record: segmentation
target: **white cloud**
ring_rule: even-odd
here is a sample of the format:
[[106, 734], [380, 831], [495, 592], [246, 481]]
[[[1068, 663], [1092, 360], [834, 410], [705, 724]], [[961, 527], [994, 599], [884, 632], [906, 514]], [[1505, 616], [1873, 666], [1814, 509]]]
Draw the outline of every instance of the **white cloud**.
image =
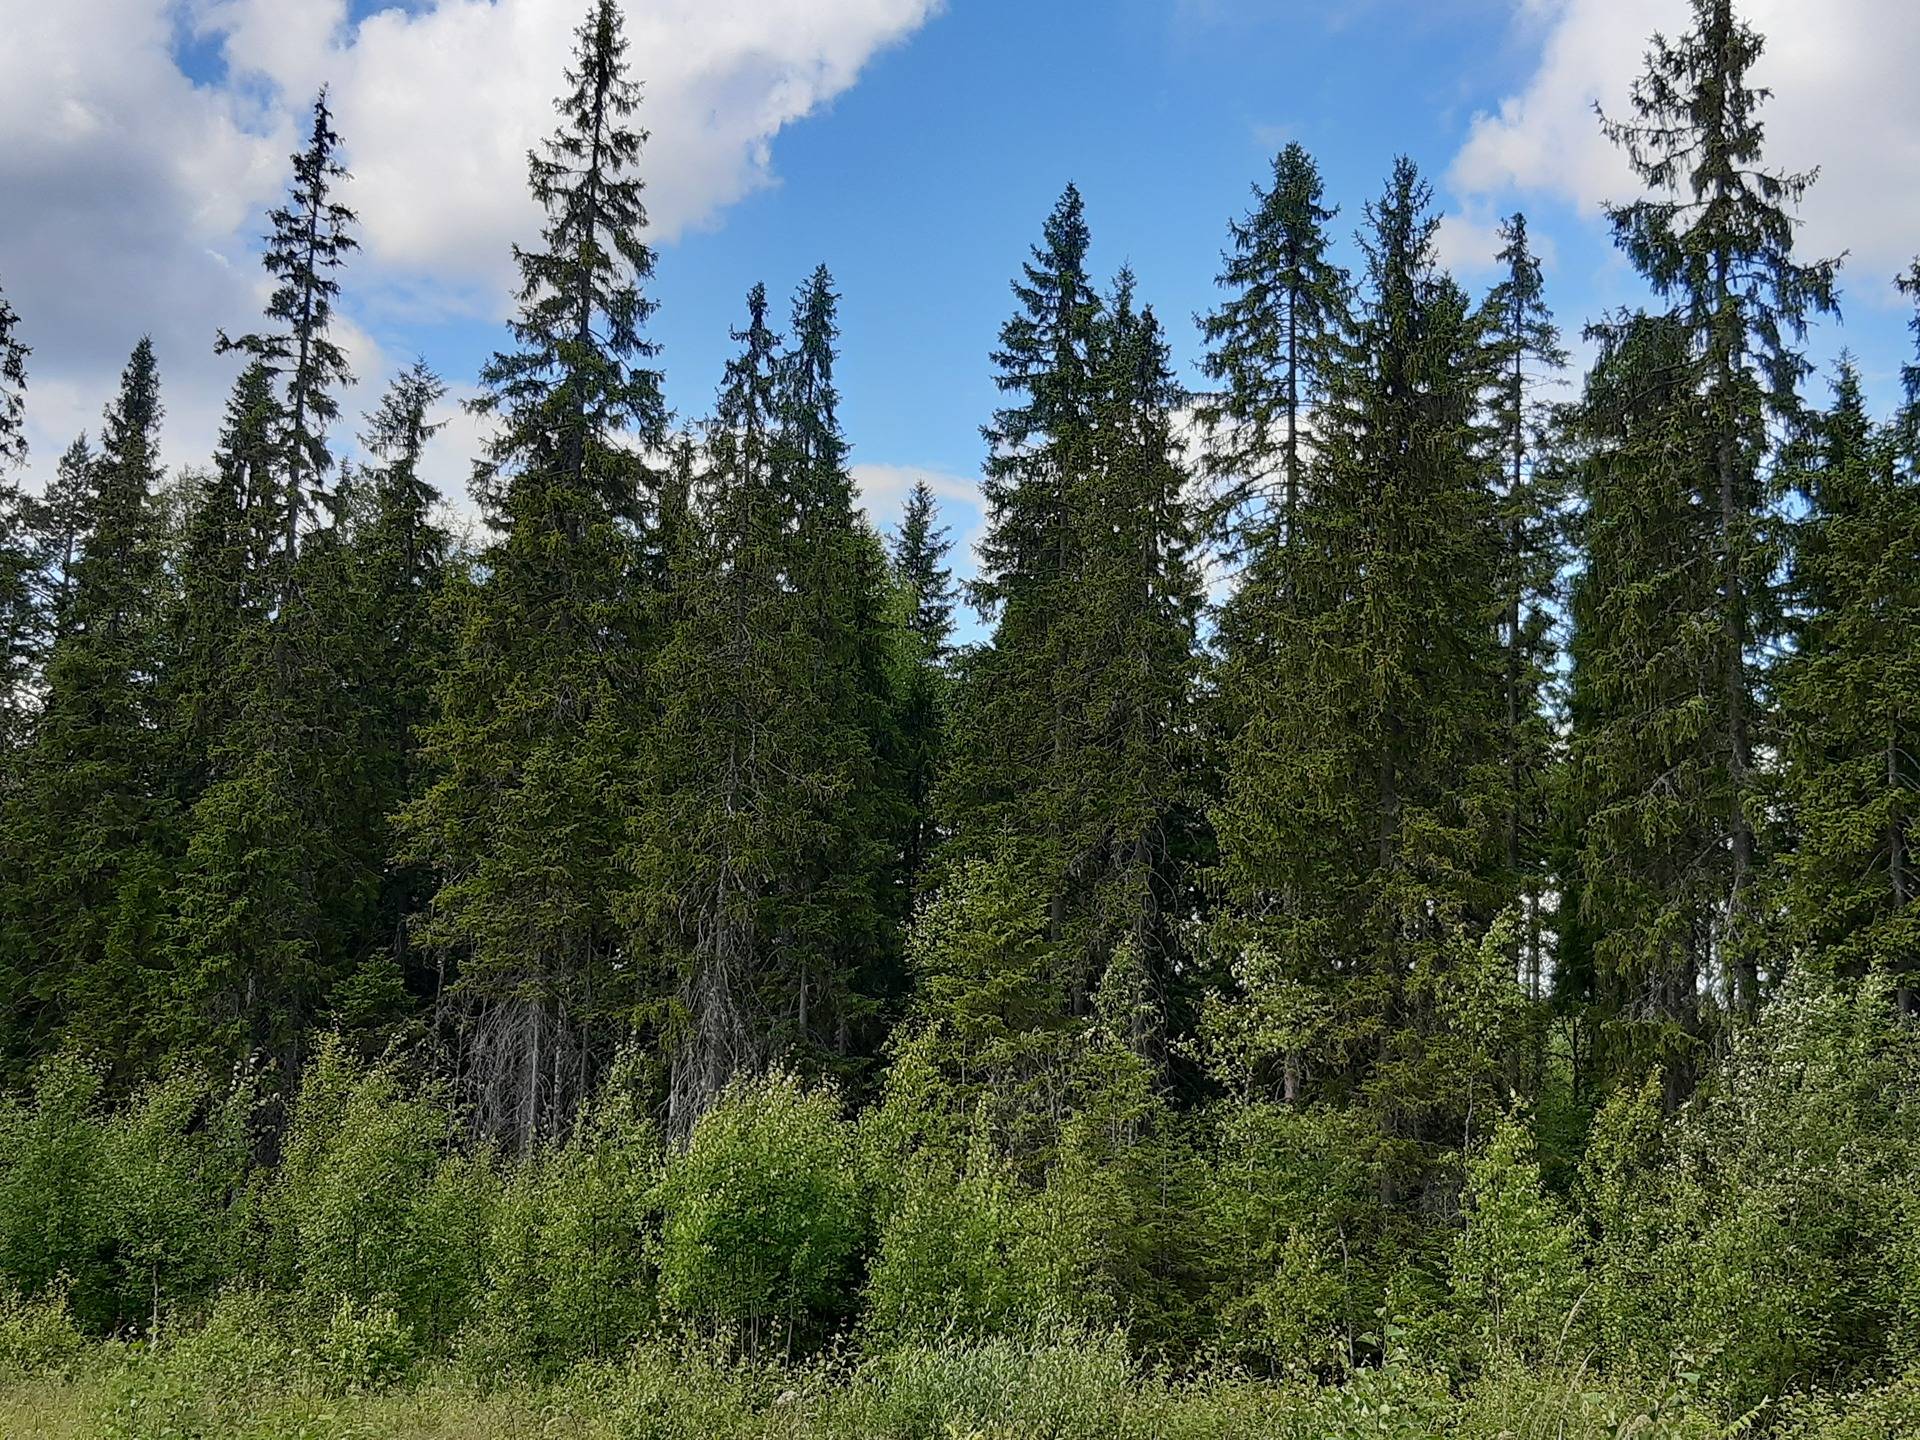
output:
[[[525, 152], [553, 127], [552, 101], [585, 0], [414, 0], [349, 23], [346, 0], [17, 0], [0, 26], [0, 277], [32, 347], [28, 429], [38, 473], [81, 426], [93, 426], [134, 341], [150, 330], [159, 352], [168, 417], [163, 445], [176, 465], [208, 454], [234, 364], [211, 353], [216, 328], [249, 328], [258, 312], [262, 278], [253, 254], [265, 209], [277, 200], [314, 91], [329, 81], [355, 181], [344, 197], [361, 215], [364, 251], [351, 269], [347, 305], [392, 316], [504, 306], [511, 243], [535, 239], [539, 218], [525, 195]], [[632, 67], [646, 82], [641, 122], [654, 134], [642, 162], [656, 241], [714, 221], [726, 205], [775, 180], [770, 148], [779, 131], [845, 92], [876, 51], [909, 35], [940, 8], [935, 0], [626, 0]], [[369, 407], [388, 368], [364, 333], [349, 335], [361, 383], [347, 411]], [[225, 56], [225, 80], [195, 85], [174, 60], [183, 38]]]
[[[1821, 175], [1804, 208], [1801, 244], [1809, 257], [1852, 251], [1848, 272], [1854, 292], [1884, 296], [1888, 279], [1920, 245], [1920, 88], [1910, 83], [1914, 56], [1920, 55], [1920, 7], [1911, 0], [1743, 0], [1741, 11], [1769, 40], [1753, 79], [1776, 93], [1764, 111], [1770, 165], [1791, 171], [1820, 167]], [[1605, 200], [1632, 199], [1638, 189], [1619, 152], [1604, 139], [1592, 108], [1597, 101], [1612, 116], [1626, 118], [1630, 88], [1655, 29], [1676, 37], [1689, 26], [1690, 7], [1682, 0], [1515, 0], [1518, 23], [1541, 35], [1540, 59], [1529, 82], [1490, 113], [1478, 115], [1450, 173], [1456, 193], [1478, 198], [1530, 191], [1559, 196], [1592, 215]]]

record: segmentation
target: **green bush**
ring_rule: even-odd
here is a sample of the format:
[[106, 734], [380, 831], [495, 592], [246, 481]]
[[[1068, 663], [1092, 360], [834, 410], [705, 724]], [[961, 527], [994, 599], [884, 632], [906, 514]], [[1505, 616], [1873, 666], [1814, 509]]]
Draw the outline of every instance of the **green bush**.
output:
[[250, 1160], [249, 1125], [252, 1095], [245, 1087], [214, 1095], [194, 1077], [179, 1075], [151, 1085], [115, 1114], [105, 1129], [101, 1153], [107, 1195], [106, 1218], [121, 1279], [119, 1310], [124, 1318], [142, 1317], [156, 1330], [167, 1311], [191, 1306], [211, 1296], [239, 1268], [238, 1234], [245, 1221]]
[[1579, 1237], [1558, 1203], [1544, 1192], [1531, 1134], [1509, 1117], [1502, 1120], [1488, 1143], [1469, 1160], [1462, 1227], [1454, 1243], [1450, 1276], [1455, 1320], [1475, 1330], [1484, 1356], [1515, 1356], [1529, 1361], [1556, 1360], [1585, 1351], [1577, 1321], [1585, 1283]]
[[660, 1292], [668, 1313], [703, 1326], [730, 1328], [752, 1354], [777, 1335], [789, 1350], [802, 1331], [851, 1315], [865, 1220], [853, 1168], [852, 1131], [832, 1094], [806, 1088], [790, 1074], [736, 1082], [697, 1124], [685, 1150], [669, 1157], [657, 1191], [662, 1218], [659, 1250]]
[[118, 1320], [117, 1278], [110, 1257], [110, 1194], [105, 1160], [106, 1132], [100, 1105], [101, 1080], [96, 1068], [74, 1056], [50, 1058], [40, 1069], [29, 1097], [0, 1096], [0, 1284], [28, 1296], [47, 1294], [58, 1285], [66, 1290], [75, 1320], [90, 1333], [105, 1334]]
[[281, 1162], [266, 1198], [270, 1278], [298, 1298], [305, 1316], [318, 1327], [329, 1324], [343, 1299], [361, 1307], [389, 1305], [423, 1344], [443, 1341], [463, 1322], [482, 1272], [490, 1193], [485, 1164], [456, 1158], [454, 1116], [437, 1093], [410, 1094], [391, 1065], [360, 1068], [336, 1041], [328, 1041], [308, 1067], [294, 1105]]
[[1920, 1049], [1912, 1024], [1898, 1017], [1883, 981], [1841, 984], [1804, 969], [1794, 974], [1757, 1024], [1737, 1035], [1729, 1058], [1704, 1080], [1700, 1094], [1675, 1118], [1661, 1116], [1656, 1082], [1616, 1097], [1597, 1120], [1584, 1173], [1588, 1218], [1596, 1227], [1594, 1296], [1605, 1358], [1621, 1373], [1660, 1377], [1679, 1365], [1701, 1371], [1715, 1396], [1738, 1411], [1816, 1384], [1868, 1383], [1914, 1354], [1916, 1315], [1913, 1176], [1920, 1171]]
[[404, 1378], [417, 1358], [413, 1334], [392, 1308], [379, 1305], [361, 1306], [343, 1296], [316, 1345], [315, 1358], [322, 1383], [332, 1393], [358, 1393], [384, 1390]]
[[1212, 1117], [1212, 1165], [1190, 1223], [1188, 1243], [1200, 1250], [1209, 1276], [1205, 1310], [1214, 1319], [1210, 1339], [1224, 1355], [1265, 1375], [1339, 1372], [1348, 1364], [1350, 1339], [1375, 1329], [1386, 1297], [1378, 1263], [1382, 1242], [1377, 1178], [1359, 1125], [1345, 1112], [1265, 1103], [1218, 1106]]
[[902, 1192], [881, 1227], [867, 1285], [865, 1322], [869, 1343], [880, 1351], [905, 1343], [931, 1343], [942, 1338], [979, 1339], [1025, 1329], [1037, 1321], [1045, 1302], [1025, 1261], [1035, 1238], [1035, 1205], [1018, 1197], [1011, 1174], [981, 1139], [970, 1158], [959, 1167], [937, 1154], [905, 1157], [895, 1175]]
[[63, 1370], [77, 1361], [87, 1351], [89, 1342], [75, 1325], [64, 1290], [54, 1287], [31, 1297], [7, 1290], [0, 1290], [0, 1375], [32, 1375]]
[[612, 1096], [590, 1108], [567, 1141], [536, 1152], [516, 1165], [492, 1209], [476, 1316], [459, 1343], [464, 1360], [479, 1372], [549, 1373], [578, 1360], [621, 1356], [649, 1329], [658, 1308], [651, 1252], [653, 1195], [660, 1173], [660, 1146], [652, 1126], [626, 1100]]

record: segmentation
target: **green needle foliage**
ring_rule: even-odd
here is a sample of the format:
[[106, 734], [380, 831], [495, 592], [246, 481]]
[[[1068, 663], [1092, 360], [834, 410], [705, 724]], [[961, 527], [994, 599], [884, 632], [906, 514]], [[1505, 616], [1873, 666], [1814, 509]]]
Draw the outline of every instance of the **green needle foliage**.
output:
[[938, 523], [938, 507], [932, 490], [925, 480], [914, 481], [890, 550], [893, 575], [907, 614], [901, 640], [903, 649], [893, 685], [902, 794], [901, 880], [907, 900], [917, 899], [942, 835], [934, 804], [937, 783], [946, 759], [945, 739], [952, 702], [951, 663], [955, 586], [947, 560], [952, 548], [949, 529]]
[[628, 932], [614, 914], [638, 736], [647, 721], [652, 607], [630, 584], [641, 562], [649, 483], [629, 437], [659, 445], [666, 422], [652, 346], [640, 334], [652, 306], [640, 289], [652, 272], [639, 180], [631, 173], [645, 135], [629, 123], [638, 101], [616, 4], [598, 0], [579, 29], [558, 131], [529, 160], [530, 189], [547, 217], [542, 249], [515, 251], [522, 278], [513, 344], [486, 364], [477, 411], [499, 422], [475, 483], [496, 536], [476, 561], [485, 583], [456, 581], [448, 599], [453, 653], [437, 682], [436, 712], [424, 735], [432, 782], [405, 813], [406, 858], [433, 871], [438, 886], [420, 922], [420, 941], [444, 963], [465, 1021], [467, 1077], [484, 1129], [522, 1144], [564, 1127], [637, 995]]
[[[1646, 191], [1610, 213], [1648, 296], [1588, 328], [1594, 358], [1570, 400], [1540, 238], [1510, 216], [1484, 296], [1444, 272], [1431, 190], [1405, 159], [1364, 214], [1353, 276], [1337, 264], [1327, 184], [1301, 147], [1285, 147], [1231, 231], [1190, 394], [1170, 335], [1130, 269], [1097, 275], [1083, 196], [1069, 185], [1044, 223], [995, 346], [978, 537], [917, 482], [884, 543], [863, 511], [833, 274], [813, 268], [782, 312], [754, 285], [709, 416], [672, 422], [653, 341], [637, 73], [617, 0], [591, 0], [530, 188], [546, 223], [519, 264], [508, 341], [480, 372], [479, 540], [456, 543], [432, 485], [450, 386], [421, 361], [390, 377], [351, 446], [337, 439], [353, 218], [325, 91], [266, 242], [268, 316], [241, 352], [213, 455], [164, 472], [154, 346], [136, 347], [102, 432], [27, 470], [24, 347], [0, 300], [0, 1433], [135, 1435], [1220, 1436], [1512, 1440], [1855, 1440], [1920, 1433], [1920, 906], [1913, 852], [1920, 760], [1920, 354], [1890, 414], [1851, 359], [1814, 408], [1804, 330], [1833, 307], [1834, 266], [1795, 259], [1792, 226], [1808, 181], [1767, 168], [1754, 34], [1730, 0], [1694, 0], [1686, 33], [1655, 42], [1617, 140]], [[962, 631], [959, 573], [985, 624]]]
[[127, 363], [118, 397], [106, 412], [100, 455], [90, 469], [89, 534], [73, 567], [71, 597], [47, 665], [43, 708], [4, 815], [8, 970], [10, 974], [9, 1047], [38, 1046], [63, 1028], [132, 1069], [144, 1062], [156, 1017], [153, 960], [178, 832], [167, 774], [160, 676], [164, 651], [164, 538], [158, 516], [160, 396], [154, 346], [143, 338]]
[[1811, 317], [1834, 312], [1837, 261], [1799, 262], [1793, 252], [1794, 211], [1815, 177], [1765, 169], [1758, 112], [1768, 95], [1748, 82], [1764, 41], [1737, 16], [1732, 0], [1692, 0], [1692, 28], [1675, 42], [1656, 36], [1632, 99], [1632, 118], [1603, 125], [1653, 195], [1610, 210], [1618, 244], [1663, 302], [1679, 335], [1677, 401], [1686, 408], [1669, 423], [1685, 426], [1691, 450], [1684, 477], [1715, 516], [1710, 550], [1719, 599], [1711, 613], [1717, 693], [1702, 698], [1709, 706], [1700, 737], [1721, 777], [1711, 799], [1725, 849], [1710, 924], [1714, 966], [1725, 972], [1733, 1004], [1750, 1013], [1758, 1002], [1763, 968], [1749, 945], [1749, 917], [1764, 861], [1756, 770], [1758, 660], [1777, 623], [1770, 582], [1778, 557], [1770, 542], [1764, 469], [1769, 458], [1768, 420], [1793, 421], [1799, 409], [1797, 388], [1809, 369], [1797, 347]]
[[242, 351], [284, 380], [282, 445], [284, 470], [282, 556], [291, 563], [308, 505], [325, 500], [323, 487], [332, 462], [325, 431], [339, 413], [335, 390], [353, 381], [344, 353], [329, 335], [340, 286], [334, 274], [359, 245], [350, 232], [356, 215], [333, 198], [336, 185], [349, 177], [338, 159], [340, 143], [324, 88], [314, 104], [308, 145], [292, 157], [293, 177], [286, 203], [268, 216], [273, 229], [261, 262], [276, 282], [265, 317], [278, 328], [230, 339], [222, 332], [218, 349]]
[[1808, 962], [1859, 978], [1874, 969], [1899, 978], [1902, 1007], [1911, 1007], [1914, 972], [1920, 964], [1920, 918], [1910, 834], [1916, 803], [1920, 743], [1914, 732], [1920, 672], [1909, 640], [1920, 603], [1920, 485], [1909, 427], [1876, 427], [1868, 416], [1858, 373], [1849, 361], [1839, 372], [1832, 409], [1820, 419], [1802, 484], [1805, 512], [1796, 527], [1794, 644], [1778, 675], [1786, 793], [1797, 833], [1786, 884], [1792, 934]]
[[[1493, 863], [1496, 829], [1510, 802], [1500, 757], [1499, 652], [1488, 618], [1498, 613], [1505, 541], [1477, 401], [1490, 361], [1481, 324], [1460, 287], [1436, 268], [1428, 187], [1403, 160], [1382, 200], [1368, 208], [1367, 275], [1352, 342], [1330, 377], [1318, 455], [1293, 542], [1295, 587], [1280, 611], [1273, 662], [1246, 674], [1245, 725], [1229, 753], [1224, 800], [1217, 811], [1223, 885], [1234, 907], [1222, 943], [1266, 957], [1259, 970], [1299, 995], [1308, 1024], [1280, 1077], [1284, 1097], [1369, 1091], [1390, 1112], [1405, 1112], [1401, 1067], [1421, 1065], [1439, 997], [1434, 987], [1465, 941], [1512, 893]], [[1403, 1121], [1383, 1116], [1390, 1132], [1405, 1132]]]

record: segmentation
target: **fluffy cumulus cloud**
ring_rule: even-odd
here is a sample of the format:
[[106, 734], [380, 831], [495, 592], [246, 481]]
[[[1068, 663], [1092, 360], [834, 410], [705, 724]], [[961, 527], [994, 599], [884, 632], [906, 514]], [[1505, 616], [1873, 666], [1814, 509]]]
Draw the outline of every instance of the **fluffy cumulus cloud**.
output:
[[[1912, 58], [1920, 52], [1920, 5], [1908, 0], [1743, 0], [1741, 11], [1769, 40], [1753, 80], [1775, 92], [1765, 114], [1771, 163], [1786, 170], [1820, 169], [1820, 179], [1804, 207], [1802, 240], [1808, 254], [1850, 252], [1850, 291], [1879, 298], [1888, 294], [1887, 278], [1920, 246], [1920, 88], [1911, 83]], [[1687, 28], [1691, 9], [1685, 0], [1516, 0], [1516, 21], [1538, 39], [1540, 60], [1523, 88], [1477, 118], [1451, 170], [1452, 189], [1469, 198], [1532, 192], [1556, 195], [1592, 214], [1606, 200], [1632, 197], [1636, 185], [1619, 153], [1601, 136], [1593, 106], [1622, 117], [1651, 32], [1677, 35]]]
[[[539, 223], [522, 186], [525, 153], [553, 125], [552, 103], [583, 0], [424, 0], [349, 11], [347, 0], [62, 0], [13, 6], [0, 63], [0, 280], [22, 314], [35, 353], [31, 437], [41, 455], [95, 418], [119, 365], [142, 329], [154, 332], [169, 393], [171, 456], [203, 455], [211, 440], [230, 363], [210, 356], [214, 329], [243, 326], [258, 309], [263, 286], [251, 252], [264, 210], [279, 195], [308, 102], [328, 82], [356, 178], [350, 198], [364, 222], [355, 288], [404, 311], [498, 306], [512, 241], [531, 238]], [[712, 222], [727, 205], [774, 178], [770, 146], [780, 131], [849, 88], [873, 54], [917, 30], [942, 0], [628, 0], [632, 65], [645, 81], [649, 205], [657, 240]], [[363, 381], [378, 381], [388, 363], [364, 336], [350, 336]], [[180, 64], [187, 52], [218, 75], [195, 83]]]

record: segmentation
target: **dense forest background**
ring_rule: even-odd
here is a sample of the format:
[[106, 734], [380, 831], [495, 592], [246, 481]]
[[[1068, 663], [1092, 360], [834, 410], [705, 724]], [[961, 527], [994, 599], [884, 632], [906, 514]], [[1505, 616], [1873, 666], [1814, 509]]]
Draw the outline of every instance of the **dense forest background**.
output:
[[[140, 1427], [297, 1372], [324, 1394], [372, 1392], [436, 1365], [502, 1382], [618, 1372], [628, 1415], [648, 1386], [691, 1385], [662, 1415], [737, 1404], [742, 1435], [834, 1366], [844, 1382], [788, 1411], [794, 1427], [906, 1374], [1005, 1434], [1122, 1434], [1114, 1394], [1149, 1434], [1574, 1434], [1892, 1433], [1920, 1422], [1920, 910], [1911, 827], [1920, 795], [1920, 357], [1896, 414], [1874, 416], [1850, 364], [1821, 385], [1801, 346], [1836, 305], [1837, 262], [1796, 253], [1794, 208], [1813, 178], [1767, 168], [1754, 34], [1729, 0], [1699, 0], [1606, 127], [1646, 187], [1608, 216], [1648, 300], [1587, 325], [1597, 359], [1574, 383], [1524, 216], [1505, 221], [1499, 284], [1475, 297], [1439, 266], [1428, 184], [1403, 160], [1359, 217], [1333, 213], [1311, 155], [1289, 144], [1228, 232], [1197, 394], [1177, 383], [1167, 331], [1132, 276], [1091, 277], [1083, 198], [1068, 186], [1015, 277], [983, 440], [988, 529], [966, 594], [924, 485], [884, 539], [859, 516], [836, 404], [836, 284], [819, 267], [782, 303], [755, 286], [708, 417], [669, 415], [651, 342], [638, 92], [614, 0], [595, 0], [529, 183], [547, 218], [476, 406], [495, 427], [472, 480], [486, 535], [458, 545], [418, 462], [444, 415], [441, 379], [416, 365], [359, 422], [360, 462], [337, 462], [352, 379], [332, 325], [356, 246], [343, 146], [322, 93], [262, 258], [275, 288], [256, 330], [210, 337], [235, 370], [219, 451], [201, 468], [161, 471], [162, 356], [137, 343], [100, 429], [55, 458], [24, 454], [33, 297], [0, 312], [0, 1362], [27, 1376], [96, 1358], [125, 1433], [227, 1433]], [[1359, 274], [1330, 259], [1341, 224], [1358, 225]], [[979, 607], [987, 638], [955, 645], [960, 604]], [[669, 1342], [696, 1347], [662, 1372], [638, 1358]], [[1095, 1419], [1031, 1418], [1070, 1399]]]

